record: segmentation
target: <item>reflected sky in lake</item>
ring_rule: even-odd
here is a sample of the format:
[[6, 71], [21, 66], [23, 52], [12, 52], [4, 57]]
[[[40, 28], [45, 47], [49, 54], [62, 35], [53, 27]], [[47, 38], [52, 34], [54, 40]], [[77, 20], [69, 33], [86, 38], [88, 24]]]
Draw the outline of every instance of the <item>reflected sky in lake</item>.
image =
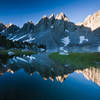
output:
[[[15, 58], [10, 58], [6, 64], [4, 64], [4, 63], [0, 65], [0, 100], [99, 100], [100, 98], [100, 68], [98, 67], [80, 68], [73, 68], [75, 67], [57, 65], [53, 66], [54, 65], [48, 66], [40, 65], [40, 63], [35, 61], [35, 62], [26, 63], [21, 60], [19, 60]], [[13, 64], [13, 61], [16, 61], [16, 63], [14, 62]]]
[[83, 74], [79, 74], [75, 72], [71, 74], [65, 79], [63, 83], [59, 82], [56, 79], [53, 83], [49, 78], [48, 80], [44, 80], [39, 73], [35, 72], [32, 76], [27, 74], [23, 69], [20, 69], [20, 70], [14, 73], [15, 74], [8, 73], [8, 72], [4, 74], [4, 75], [0, 77], [0, 98], [3, 98], [1, 100], [22, 100], [20, 99], [29, 100], [63, 100], [76, 100], [74, 99], [81, 100], [99, 100], [100, 98], [100, 87], [95, 83], [90, 80], [87, 80], [84, 76]]

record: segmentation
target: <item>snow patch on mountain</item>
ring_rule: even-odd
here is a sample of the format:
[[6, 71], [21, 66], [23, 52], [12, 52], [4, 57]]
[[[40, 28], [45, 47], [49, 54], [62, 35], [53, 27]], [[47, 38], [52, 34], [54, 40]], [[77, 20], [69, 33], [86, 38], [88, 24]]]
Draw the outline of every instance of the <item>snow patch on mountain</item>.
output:
[[68, 55], [68, 51], [66, 50], [64, 50], [58, 53], [61, 55]]
[[64, 42], [64, 46], [67, 46], [70, 42], [69, 35], [68, 37], [64, 37], [61, 41], [62, 41], [63, 44]]
[[69, 32], [69, 30], [65, 29], [65, 32]]
[[59, 50], [60, 50], [59, 54], [62, 55], [68, 55], [68, 51], [63, 48], [65, 47], [60, 47]]
[[36, 58], [31, 55], [32, 56], [27, 56], [27, 58], [29, 58], [31, 60], [35, 60]]
[[100, 52], [100, 46], [98, 46], [97, 51]]
[[55, 26], [50, 26], [51, 29], [55, 28], [53, 27]]
[[60, 47], [59, 50], [64, 50], [64, 47]]
[[11, 38], [9, 39], [12, 40], [13, 40], [18, 36], [16, 35]]
[[29, 42], [30, 43], [34, 40], [36, 39], [34, 38], [31, 37], [31, 38], [25, 40], [22, 42]]
[[85, 41], [88, 42], [88, 39], [85, 38], [85, 36], [80, 36], [80, 40], [79, 44], [81, 44]]
[[15, 58], [24, 62], [28, 63], [27, 60], [24, 59], [20, 57], [17, 57]]
[[25, 35], [24, 35], [18, 38], [12, 40], [14, 41], [18, 41], [26, 37], [27, 36], [29, 35], [27, 34]]

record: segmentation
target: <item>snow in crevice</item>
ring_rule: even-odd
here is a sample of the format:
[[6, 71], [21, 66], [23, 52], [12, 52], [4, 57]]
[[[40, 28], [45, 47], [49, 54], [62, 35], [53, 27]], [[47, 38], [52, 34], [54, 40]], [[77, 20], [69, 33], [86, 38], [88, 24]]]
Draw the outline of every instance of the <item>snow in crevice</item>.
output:
[[4, 33], [5, 31], [5, 29], [1, 31]]
[[18, 36], [16, 35], [11, 38], [9, 39], [12, 40], [13, 40]]
[[63, 48], [65, 47], [60, 47], [60, 49], [58, 50], [60, 50], [59, 54], [62, 55], [68, 55], [68, 51]]
[[24, 35], [20, 37], [13, 40], [13, 41], [17, 41], [22, 39], [28, 35], [27, 33], [26, 35]]
[[35, 57], [31, 55], [32, 56], [27, 56], [27, 58], [29, 58], [31, 60], [35, 60], [36, 58]]
[[[29, 34], [28, 37], [29, 38], [23, 41], [24, 42], [29, 42], [30, 43], [34, 40], [36, 39], [33, 37], [32, 38], [32, 34]], [[32, 30], [31, 29], [31, 31], [32, 31]]]
[[44, 48], [40, 48], [40, 51], [43, 52], [46, 50]]
[[68, 55], [68, 51], [64, 49], [60, 51], [59, 54], [62, 55]]
[[16, 59], [24, 62], [28, 63], [27, 60], [24, 59], [20, 57], [16, 57]]
[[70, 42], [69, 35], [68, 37], [64, 37], [61, 41], [62, 41], [63, 44], [64, 42], [64, 46], [67, 46]]
[[[17, 63], [17, 60], [15, 56], [11, 59]], [[12, 61], [11, 63], [13, 63]]]
[[68, 53], [63, 52], [59, 52], [60, 55], [68, 55]]
[[69, 30], [65, 29], [65, 32], [69, 32]]
[[51, 29], [55, 28], [53, 27], [55, 26], [50, 26]]
[[98, 46], [97, 51], [100, 52], [100, 46]]
[[59, 50], [62, 50], [60, 51], [64, 50], [64, 47], [60, 47]]
[[85, 38], [85, 36], [80, 36], [80, 40], [79, 44], [81, 44], [85, 41], [88, 42], [88, 39]]
[[31, 42], [36, 39], [34, 38], [31, 37], [31, 38], [25, 40], [22, 42]]

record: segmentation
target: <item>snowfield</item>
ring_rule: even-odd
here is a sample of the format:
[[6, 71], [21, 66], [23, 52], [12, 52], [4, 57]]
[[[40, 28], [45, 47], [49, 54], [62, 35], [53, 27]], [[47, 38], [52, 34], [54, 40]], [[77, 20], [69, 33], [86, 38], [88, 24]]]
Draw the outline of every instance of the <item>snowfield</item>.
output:
[[64, 42], [64, 46], [67, 46], [70, 42], [70, 41], [69, 37], [66, 37], [61, 40], [62, 42], [63, 44]]
[[80, 40], [79, 44], [81, 44], [85, 41], [88, 42], [88, 39], [85, 38], [85, 36], [80, 36]]
[[26, 37], [28, 34], [24, 35], [20, 37], [13, 40], [14, 41], [18, 41]]

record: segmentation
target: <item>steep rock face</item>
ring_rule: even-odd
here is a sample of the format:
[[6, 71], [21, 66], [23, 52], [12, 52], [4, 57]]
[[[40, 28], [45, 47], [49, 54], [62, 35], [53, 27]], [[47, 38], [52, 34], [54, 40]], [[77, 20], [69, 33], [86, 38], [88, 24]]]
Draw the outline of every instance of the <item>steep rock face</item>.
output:
[[88, 15], [88, 16], [85, 20], [83, 24], [84, 26], [89, 27], [92, 29], [90, 30], [94, 30], [100, 27], [100, 9], [99, 11], [95, 13], [92, 15]]
[[[64, 13], [61, 13], [57, 15], [55, 19], [54, 14], [52, 14], [49, 18], [45, 16], [43, 16], [43, 18], [35, 25], [31, 22], [25, 23], [22, 28], [21, 28], [19, 32], [16, 32], [12, 31], [16, 34], [10, 34], [9, 39], [15, 41], [19, 41], [28, 42], [32, 43], [32, 42], [37, 44], [39, 45], [43, 44], [41, 45], [46, 45], [47, 49], [53, 49], [58, 48], [65, 45], [66, 47], [67, 45], [65, 44], [70, 44], [75, 45], [80, 43], [80, 36], [83, 35], [87, 38], [87, 31], [84, 27], [82, 28], [81, 26], [77, 26], [73, 23], [69, 21], [69, 20]], [[12, 29], [10, 28], [14, 25], [8, 25], [7, 30]], [[68, 43], [66, 42], [71, 41]], [[13, 32], [8, 32], [11, 33]], [[65, 40], [68, 39], [70, 40]]]
[[54, 23], [55, 19], [54, 14], [51, 14], [49, 18], [49, 24], [52, 25]]
[[57, 17], [58, 15], [56, 16], [56, 20], [53, 13], [48, 19], [46, 16], [43, 17], [36, 26], [40, 29], [38, 29], [39, 31], [39, 32], [35, 40], [33, 41], [38, 44], [42, 44], [47, 45], [45, 46], [49, 49], [58, 48], [60, 45], [61, 47], [62, 42], [61, 44], [61, 38], [63, 38], [65, 34], [67, 37], [67, 34], [65, 33], [66, 25], [68, 21], [67, 20], [65, 21], [63, 20], [67, 18], [64, 14], [60, 13], [62, 14], [59, 14], [59, 18]]
[[82, 73], [83, 73], [84, 77], [89, 80], [91, 80], [97, 84], [99, 87], [100, 85], [100, 69], [98, 68], [91, 67], [91, 68], [84, 69], [83, 71], [79, 70], [78, 70], [75, 72]]
[[33, 21], [29, 22], [28, 22], [23, 25], [22, 30], [23, 31], [27, 33], [28, 31], [28, 33], [36, 31], [34, 30], [34, 26], [35, 27], [33, 23], [31, 22]]
[[36, 26], [37, 32], [47, 31], [46, 30], [48, 29], [49, 25], [49, 19], [45, 16], [42, 17], [42, 18]]
[[7, 26], [6, 24], [6, 28], [5, 32], [9, 33], [13, 33], [14, 34], [20, 30], [21, 29], [17, 26], [13, 24], [8, 24]]
[[62, 12], [56, 16], [56, 19], [59, 20], [69, 21], [68, 17]]
[[[7, 26], [6, 27], [6, 31], [2, 33], [7, 36], [8, 39], [15, 41], [20, 41], [34, 43], [41, 45], [46, 45], [47, 49], [53, 49], [58, 48], [59, 50], [59, 47], [63, 47], [67, 48], [71, 46], [75, 46], [90, 45], [88, 46], [95, 44], [98, 46], [100, 45], [100, 35], [96, 33], [98, 33], [100, 32], [99, 29], [97, 29], [93, 31], [91, 31], [91, 27], [89, 27], [87, 26], [89, 22], [88, 20], [92, 19], [90, 15], [82, 25], [82, 23], [77, 25], [69, 21], [69, 20], [65, 14], [63, 13], [61, 13], [57, 15], [55, 19], [54, 13], [53, 15], [52, 13], [49, 18], [47, 16], [43, 16], [41, 20], [35, 25], [31, 22], [26, 22], [20, 30], [17, 26], [10, 24]], [[95, 15], [95, 21], [93, 22], [91, 21], [92, 24], [91, 25], [94, 23], [94, 25], [96, 24], [95, 22], [97, 18], [99, 24], [99, 12], [93, 15], [94, 17]], [[99, 25], [95, 27], [99, 27]]]
[[6, 27], [5, 26], [1, 21], [0, 23], [0, 32], [4, 30]]

